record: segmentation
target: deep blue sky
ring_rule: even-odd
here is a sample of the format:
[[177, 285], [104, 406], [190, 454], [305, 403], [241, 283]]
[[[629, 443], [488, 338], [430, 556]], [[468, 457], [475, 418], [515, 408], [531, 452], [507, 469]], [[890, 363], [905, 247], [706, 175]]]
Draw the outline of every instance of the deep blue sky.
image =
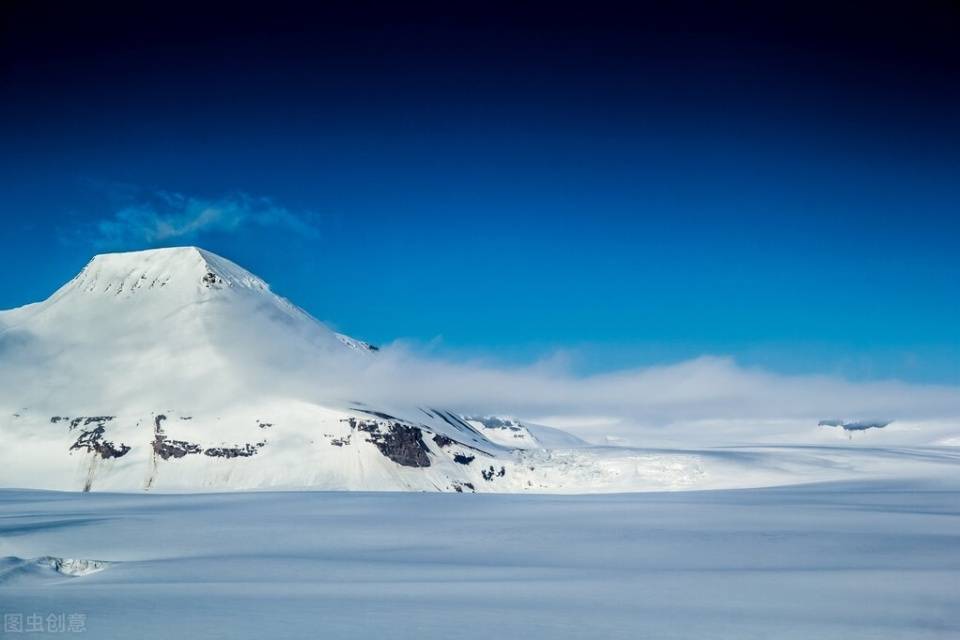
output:
[[[270, 281], [274, 289], [338, 328], [373, 342], [441, 339], [440, 350], [523, 362], [560, 349], [572, 351], [578, 369], [601, 370], [724, 353], [776, 370], [960, 383], [960, 14], [947, 3], [864, 11], [688, 3], [671, 10], [615, 7], [592, 2], [570, 11], [557, 4], [466, 10], [447, 3], [397, 10], [353, 3], [314, 13], [272, 2], [269, 14], [204, 11], [165, 2], [146, 12], [14, 3], [4, 6], [0, 97], [0, 248], [5, 266], [0, 286], [0, 309], [45, 298], [97, 252], [195, 243], [230, 258]], [[285, 224], [242, 226], [153, 241], [131, 237], [106, 243], [90, 230], [161, 191], [214, 202], [240, 192], [269, 199], [317, 231], [309, 234]]]

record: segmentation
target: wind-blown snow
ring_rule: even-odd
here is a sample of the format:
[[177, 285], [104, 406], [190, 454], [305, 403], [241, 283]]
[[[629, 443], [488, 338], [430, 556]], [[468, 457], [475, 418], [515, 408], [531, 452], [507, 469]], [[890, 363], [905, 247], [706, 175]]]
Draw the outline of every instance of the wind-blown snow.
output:
[[76, 577], [30, 572], [0, 579], [0, 613], [84, 615], [86, 638], [305, 638], [482, 639], [653, 638], [877, 640], [885, 639], [944, 640], [960, 636], [960, 611], [955, 604], [960, 582], [960, 496], [956, 484], [876, 482], [753, 490], [595, 496], [544, 496], [336, 493], [272, 493], [168, 496], [0, 491], [0, 556], [97, 558], [111, 561], [100, 572]]

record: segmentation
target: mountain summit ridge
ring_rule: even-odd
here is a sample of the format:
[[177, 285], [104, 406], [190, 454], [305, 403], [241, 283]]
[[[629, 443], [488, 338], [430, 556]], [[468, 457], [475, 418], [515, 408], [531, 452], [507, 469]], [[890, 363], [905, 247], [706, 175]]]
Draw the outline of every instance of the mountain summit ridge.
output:
[[140, 290], [166, 287], [171, 284], [182, 286], [192, 284], [208, 288], [235, 287], [259, 291], [269, 291], [269, 284], [228, 259], [195, 246], [187, 246], [128, 252], [97, 254], [64, 289], [120, 295], [125, 291], [129, 294]]

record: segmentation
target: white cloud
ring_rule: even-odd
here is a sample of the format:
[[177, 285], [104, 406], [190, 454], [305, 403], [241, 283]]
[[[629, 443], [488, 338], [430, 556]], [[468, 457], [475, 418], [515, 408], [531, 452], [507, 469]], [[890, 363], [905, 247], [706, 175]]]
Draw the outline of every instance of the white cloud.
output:
[[893, 381], [856, 382], [825, 375], [784, 375], [739, 365], [730, 358], [704, 357], [675, 364], [632, 369], [590, 376], [573, 375], [562, 363], [550, 360], [523, 367], [506, 367], [474, 362], [457, 363], [416, 354], [401, 344], [385, 347], [371, 364], [352, 377], [340, 368], [337, 379], [328, 381], [329, 388], [338, 387], [346, 395], [357, 394], [389, 404], [404, 405], [413, 397], [428, 405], [448, 407], [465, 413], [504, 413], [568, 430], [597, 443], [612, 435], [637, 445], [690, 446], [755, 442], [807, 442], [844, 441], [848, 435], [839, 430], [816, 426], [824, 418], [895, 420], [889, 428], [853, 437], [877, 443], [931, 444], [960, 435], [960, 388]]
[[179, 193], [164, 191], [146, 192], [127, 188], [115, 190], [112, 195], [117, 207], [112, 215], [94, 222], [83, 229], [80, 235], [98, 248], [112, 248], [148, 245], [177, 240], [190, 240], [208, 232], [230, 233], [246, 227], [265, 227], [282, 228], [303, 236], [314, 237], [319, 233], [306, 214], [296, 213], [265, 197], [256, 197], [240, 192], [212, 199], [190, 196]]

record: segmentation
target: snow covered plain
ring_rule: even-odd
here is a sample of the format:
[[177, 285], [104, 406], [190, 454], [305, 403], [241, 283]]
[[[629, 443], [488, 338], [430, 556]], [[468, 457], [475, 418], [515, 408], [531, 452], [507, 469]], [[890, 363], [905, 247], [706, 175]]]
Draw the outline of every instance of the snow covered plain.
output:
[[[80, 615], [88, 638], [630, 638], [960, 638], [960, 482], [927, 480], [830, 483], [764, 489], [573, 496], [412, 493], [267, 492], [167, 495], [0, 490], [0, 608], [4, 613]], [[48, 557], [108, 561], [85, 575], [57, 573]]]

